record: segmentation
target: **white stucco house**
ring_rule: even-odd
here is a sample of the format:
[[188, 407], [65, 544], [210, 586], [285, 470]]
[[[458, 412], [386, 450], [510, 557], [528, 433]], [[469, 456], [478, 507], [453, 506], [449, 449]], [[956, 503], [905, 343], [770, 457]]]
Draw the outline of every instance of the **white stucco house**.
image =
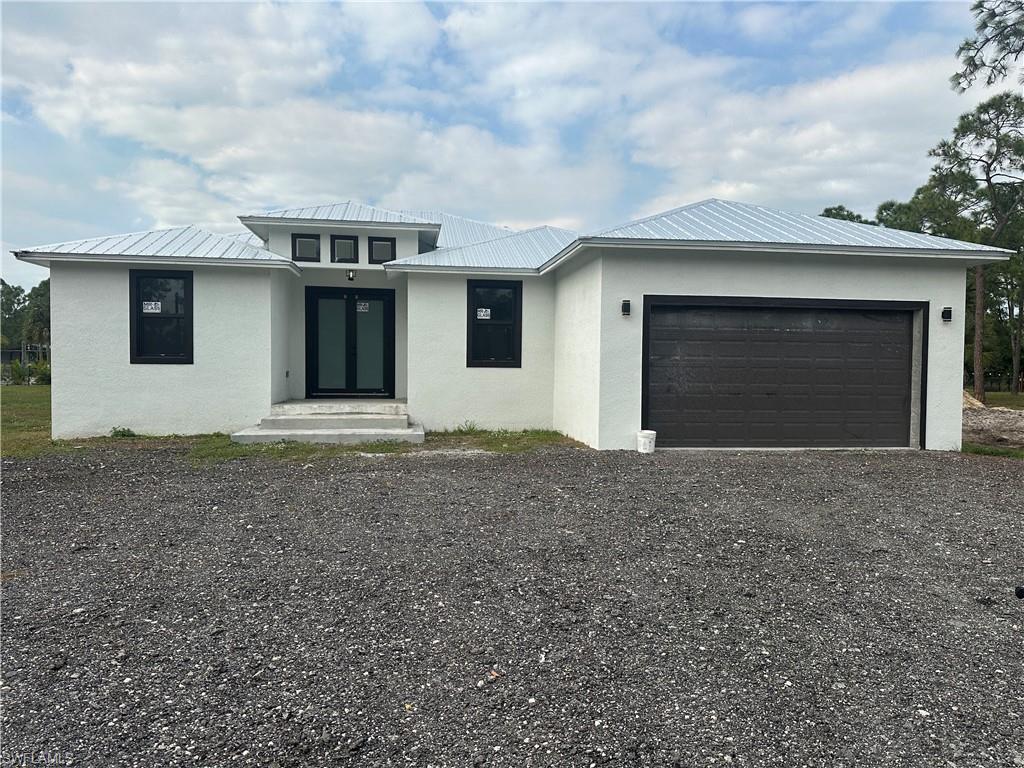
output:
[[230, 432], [239, 440], [420, 440], [424, 432], [473, 423], [483, 428], [553, 428], [598, 449], [632, 449], [641, 427], [658, 431], [658, 447], [918, 447], [951, 451], [960, 448], [966, 268], [1005, 259], [1006, 252], [986, 246], [727, 201], [708, 200], [588, 235], [551, 227], [515, 231], [429, 210], [390, 210], [352, 202], [240, 216], [246, 231], [229, 236], [187, 227], [98, 238], [19, 250], [16, 258], [49, 267], [51, 275], [53, 437], [106, 435], [116, 425], [147, 434]]

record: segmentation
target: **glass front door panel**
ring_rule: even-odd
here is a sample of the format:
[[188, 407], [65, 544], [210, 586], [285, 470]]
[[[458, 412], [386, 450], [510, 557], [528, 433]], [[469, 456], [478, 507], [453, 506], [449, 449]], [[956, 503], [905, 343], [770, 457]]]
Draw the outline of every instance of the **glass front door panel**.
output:
[[328, 390], [333, 389], [344, 390], [347, 386], [347, 356], [346, 352], [347, 310], [348, 299], [344, 298], [319, 298], [317, 307], [318, 331], [317, 335], [318, 373], [317, 388]]
[[347, 396], [394, 397], [395, 337], [394, 294], [390, 291], [371, 289], [356, 290], [338, 287], [315, 286], [306, 289], [307, 373], [307, 397], [334, 397]]
[[385, 374], [384, 366], [385, 332], [385, 301], [378, 299], [365, 299], [357, 296], [355, 300], [356, 346], [356, 389], [361, 390], [380, 390], [384, 388]]

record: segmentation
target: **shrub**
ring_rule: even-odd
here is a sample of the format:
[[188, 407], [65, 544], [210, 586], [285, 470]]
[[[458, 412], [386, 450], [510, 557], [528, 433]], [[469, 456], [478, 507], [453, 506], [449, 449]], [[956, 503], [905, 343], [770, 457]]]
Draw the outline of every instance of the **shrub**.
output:
[[115, 438], [128, 438], [139, 437], [132, 429], [126, 427], [116, 426], [112, 428], [110, 435]]
[[38, 384], [51, 384], [51, 368], [49, 363], [40, 359], [30, 366], [30, 371], [33, 383]]
[[28, 377], [28, 373], [27, 369], [18, 358], [14, 358], [11, 363], [11, 373], [10, 377], [12, 384], [26, 384]]

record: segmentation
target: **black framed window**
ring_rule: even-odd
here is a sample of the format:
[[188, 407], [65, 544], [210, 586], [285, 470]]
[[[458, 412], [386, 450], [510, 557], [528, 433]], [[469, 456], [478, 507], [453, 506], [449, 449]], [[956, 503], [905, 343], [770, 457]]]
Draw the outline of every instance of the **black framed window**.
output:
[[292, 257], [293, 261], [309, 262], [320, 262], [320, 235], [292, 233]]
[[522, 281], [511, 281], [468, 280], [468, 316], [467, 367], [521, 367], [522, 315]]
[[331, 263], [358, 263], [359, 259], [358, 254], [358, 238], [355, 236], [337, 235], [332, 235], [330, 239], [331, 243]]
[[193, 364], [193, 304], [192, 300], [193, 274], [186, 271], [130, 270], [130, 363]]
[[369, 262], [373, 264], [382, 264], [394, 260], [396, 251], [396, 238], [380, 237], [368, 237]]

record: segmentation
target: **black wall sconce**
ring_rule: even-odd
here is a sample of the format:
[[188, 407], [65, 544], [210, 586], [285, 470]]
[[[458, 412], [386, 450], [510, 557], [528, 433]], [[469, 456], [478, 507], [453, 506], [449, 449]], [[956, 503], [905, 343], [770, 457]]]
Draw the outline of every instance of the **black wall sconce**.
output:
[[631, 313], [631, 301], [628, 299], [621, 301], [621, 313], [623, 317], [628, 317]]
[[945, 322], [952, 322], [952, 307], [944, 307], [941, 312], [941, 319]]
[[356, 276], [356, 274], [355, 270], [351, 269], [347, 270], [347, 279], [350, 281], [354, 281]]

